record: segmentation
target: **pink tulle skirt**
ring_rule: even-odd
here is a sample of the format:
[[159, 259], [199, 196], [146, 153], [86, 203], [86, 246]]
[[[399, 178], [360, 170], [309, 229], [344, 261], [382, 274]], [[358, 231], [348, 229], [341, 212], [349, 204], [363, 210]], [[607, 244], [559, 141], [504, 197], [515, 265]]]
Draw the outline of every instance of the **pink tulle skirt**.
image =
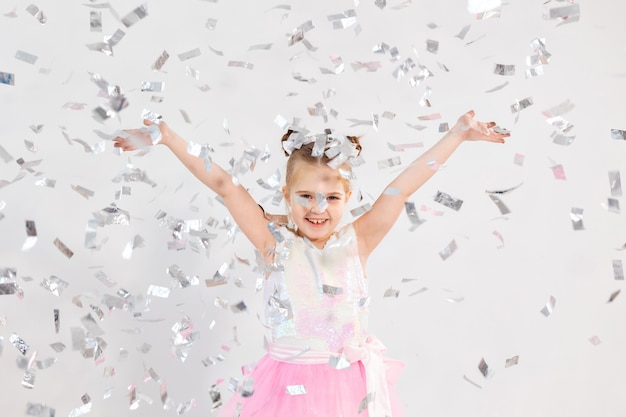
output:
[[[254, 380], [254, 394], [245, 398], [235, 393], [220, 410], [219, 417], [306, 417], [310, 416], [331, 417], [368, 417], [367, 407], [360, 412], [360, 406], [367, 394], [365, 374], [365, 368], [361, 362], [355, 362], [347, 369], [338, 370], [326, 364], [299, 364], [277, 361], [265, 354], [248, 377]], [[405, 417], [399, 404], [393, 386], [396, 375], [388, 375], [389, 387], [393, 417]], [[287, 386], [304, 386], [306, 394], [292, 395], [288, 393]]]

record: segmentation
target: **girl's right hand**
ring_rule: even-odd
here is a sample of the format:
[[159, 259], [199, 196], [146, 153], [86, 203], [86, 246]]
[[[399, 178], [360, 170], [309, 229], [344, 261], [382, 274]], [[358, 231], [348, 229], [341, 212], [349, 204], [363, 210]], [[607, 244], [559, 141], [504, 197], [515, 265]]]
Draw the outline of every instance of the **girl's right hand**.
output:
[[167, 124], [164, 122], [157, 124], [149, 120], [143, 120], [144, 128], [124, 130], [122, 135], [118, 136], [113, 139], [114, 147], [120, 148], [124, 151], [131, 151], [155, 145], [161, 142], [168, 130]]

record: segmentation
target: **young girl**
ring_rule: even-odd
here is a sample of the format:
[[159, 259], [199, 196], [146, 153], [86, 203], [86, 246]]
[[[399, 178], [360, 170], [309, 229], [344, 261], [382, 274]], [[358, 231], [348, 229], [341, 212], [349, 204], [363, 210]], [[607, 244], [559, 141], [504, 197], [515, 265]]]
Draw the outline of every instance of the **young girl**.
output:
[[294, 130], [283, 136], [283, 149], [289, 155], [283, 192], [287, 206], [289, 226], [273, 223], [242, 185], [234, 183], [229, 174], [216, 164], [206, 168], [204, 160], [187, 153], [187, 143], [163, 122], [155, 124], [145, 120], [146, 127], [128, 131], [114, 139], [116, 146], [128, 151], [159, 143], [166, 145], [196, 177], [221, 197], [237, 225], [263, 257], [268, 267], [264, 303], [266, 324], [270, 330], [266, 344], [267, 354], [256, 365], [249, 377], [254, 387], [233, 396], [219, 414], [224, 417], [242, 416], [300, 417], [307, 416], [336, 417], [398, 417], [402, 413], [390, 389], [403, 365], [383, 357], [384, 345], [368, 333], [369, 296], [367, 278], [364, 269], [369, 257], [401, 214], [409, 197], [436, 172], [433, 167], [443, 163], [463, 141], [476, 140], [503, 143], [509, 133], [490, 124], [474, 120], [474, 112], [470, 111], [461, 117], [439, 142], [419, 157], [394, 179], [366, 213], [350, 224], [339, 226], [351, 193], [349, 178], [351, 164], [361, 151], [357, 138], [336, 136], [332, 134], [308, 136]]

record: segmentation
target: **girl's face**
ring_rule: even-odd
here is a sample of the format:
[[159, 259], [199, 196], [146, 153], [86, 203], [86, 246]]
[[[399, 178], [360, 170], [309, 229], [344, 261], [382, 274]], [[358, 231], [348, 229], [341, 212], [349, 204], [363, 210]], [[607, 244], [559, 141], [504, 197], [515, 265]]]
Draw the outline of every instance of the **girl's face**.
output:
[[339, 171], [324, 164], [316, 165], [300, 161], [293, 172], [293, 177], [289, 188], [285, 187], [283, 190], [293, 221], [297, 227], [298, 234], [306, 237], [319, 248], [323, 248], [326, 242], [335, 231], [343, 216], [344, 210], [352, 192], [346, 190], [345, 181], [341, 177]]

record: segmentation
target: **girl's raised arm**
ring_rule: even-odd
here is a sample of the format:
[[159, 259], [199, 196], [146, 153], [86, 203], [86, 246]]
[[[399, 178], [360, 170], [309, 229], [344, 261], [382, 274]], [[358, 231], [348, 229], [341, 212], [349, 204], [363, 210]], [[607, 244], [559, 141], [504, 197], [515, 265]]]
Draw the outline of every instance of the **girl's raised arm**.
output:
[[159, 123], [157, 132], [154, 123], [144, 119], [144, 123], [148, 128], [129, 130], [127, 137], [116, 137], [114, 146], [129, 151], [152, 145], [153, 141], [150, 135], [156, 136], [160, 135], [159, 143], [167, 146], [192, 174], [221, 197], [234, 220], [240, 229], [257, 249], [267, 258], [269, 249], [275, 247], [275, 241], [267, 226], [268, 221], [262, 209], [243, 186], [234, 184], [231, 175], [217, 164], [213, 163], [210, 172], [206, 170], [203, 159], [187, 153], [187, 142], [177, 134], [164, 122]]
[[[358, 237], [360, 256], [365, 260], [381, 241], [391, 228], [405, 207], [405, 203], [412, 194], [436, 173], [436, 166], [444, 163], [463, 141], [478, 140], [500, 143], [504, 143], [504, 138], [510, 136], [508, 132], [492, 129], [497, 125], [493, 122], [479, 122], [473, 119], [475, 111], [469, 111], [460, 117], [455, 125], [446, 134], [442, 139], [421, 155], [393, 180], [375, 202], [370, 210], [353, 223]], [[394, 192], [385, 192], [392, 189]]]

